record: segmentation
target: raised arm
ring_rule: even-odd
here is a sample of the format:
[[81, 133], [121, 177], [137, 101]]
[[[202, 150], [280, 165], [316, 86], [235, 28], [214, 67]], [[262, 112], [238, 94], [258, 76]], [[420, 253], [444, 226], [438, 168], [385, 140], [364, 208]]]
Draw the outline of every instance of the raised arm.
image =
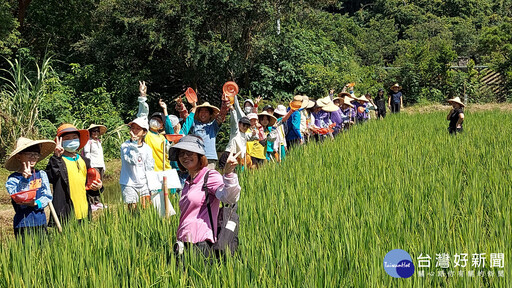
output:
[[145, 81], [139, 81], [139, 89], [140, 95], [138, 98], [139, 105], [138, 108], [137, 118], [142, 117], [148, 118], [149, 116], [149, 107], [147, 103], [146, 104], [147, 96], [147, 87], [145, 83]]

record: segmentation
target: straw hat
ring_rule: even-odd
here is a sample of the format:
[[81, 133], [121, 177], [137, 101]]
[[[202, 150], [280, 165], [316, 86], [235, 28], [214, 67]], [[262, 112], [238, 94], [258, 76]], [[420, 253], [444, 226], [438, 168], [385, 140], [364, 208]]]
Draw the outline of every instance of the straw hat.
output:
[[352, 104], [351, 103], [352, 99], [349, 97], [347, 96], [343, 98], [343, 103], [341, 103], [349, 106], [352, 108], [355, 106]]
[[47, 140], [33, 140], [24, 137], [20, 137], [17, 141], [14, 149], [5, 163], [5, 168], [10, 171], [18, 171], [22, 166], [22, 164], [15, 156], [24, 150], [32, 146], [39, 145], [40, 151], [41, 156], [38, 161], [43, 159], [49, 155], [55, 149], [56, 145], [55, 141]]
[[315, 100], [309, 100], [308, 98], [308, 104], [306, 108], [309, 109], [309, 108], [313, 108], [315, 106], [316, 102]]
[[286, 107], [283, 105], [278, 105], [276, 109], [274, 110], [274, 114], [279, 114], [277, 115], [285, 116], [287, 113]]
[[295, 95], [293, 99], [290, 103], [290, 105], [291, 107], [293, 102], [294, 103], [301, 102], [301, 106], [296, 110], [301, 109], [307, 108], [309, 100], [307, 96]]
[[261, 124], [261, 119], [264, 115], [265, 116], [269, 117], [269, 126], [273, 126], [276, 123], [277, 119], [277, 118], [265, 111], [262, 111], [264, 112], [258, 114], [258, 118]]
[[358, 101], [370, 102], [369, 101], [366, 97], [367, 96], [363, 95], [360, 97], [355, 99]]
[[80, 145], [78, 149], [77, 150], [81, 149], [85, 146], [89, 139], [89, 131], [85, 129], [77, 129], [74, 125], [66, 123], [58, 127], [56, 137], [61, 137], [63, 134], [73, 132], [77, 132], [79, 133]]
[[199, 120], [198, 117], [199, 112], [198, 114], [200, 108], [209, 108], [213, 110], [213, 112], [210, 117], [209, 122], [213, 121], [217, 116], [220, 112], [220, 109], [216, 107], [209, 104], [209, 102], [206, 102], [196, 107], [196, 112], [194, 116], [195, 121], [196, 120]]
[[462, 102], [458, 96], [452, 99], [447, 100], [447, 102], [451, 103], [452, 102], [460, 104], [463, 107], [465, 107], [464, 103]]
[[325, 111], [328, 112], [333, 112], [338, 110], [340, 108], [334, 104], [330, 99], [329, 97], [324, 97], [326, 98], [322, 98], [318, 99], [317, 104], [320, 107]]
[[309, 97], [305, 95], [302, 95], [302, 99], [303, 103], [302, 108], [307, 108], [309, 105]]
[[342, 98], [345, 97], [352, 97], [352, 95], [350, 93], [346, 92], [340, 92], [338, 95], [338, 97]]
[[88, 131], [92, 130], [90, 129], [99, 128], [100, 132], [99, 131], [100, 135], [100, 136], [106, 133], [107, 129], [107, 127], [103, 125], [91, 124], [90, 125], [87, 129]]
[[399, 89], [397, 90], [401, 90], [402, 89], [402, 85], [401, 87], [398, 83], [396, 83], [390, 87], [391, 90], [396, 87], [397, 88]]

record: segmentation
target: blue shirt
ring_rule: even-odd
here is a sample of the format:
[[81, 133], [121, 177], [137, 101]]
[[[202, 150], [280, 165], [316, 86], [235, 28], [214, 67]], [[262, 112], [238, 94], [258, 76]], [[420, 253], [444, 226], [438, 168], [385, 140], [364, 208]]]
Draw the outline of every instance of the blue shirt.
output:
[[32, 189], [37, 189], [35, 199], [36, 206], [27, 206], [18, 204], [11, 200], [15, 213], [13, 221], [13, 228], [15, 228], [45, 226], [47, 222], [44, 208], [53, 198], [50, 192], [50, 186], [46, 171], [37, 171], [28, 179], [24, 178], [21, 173], [17, 172], [11, 174], [8, 178], [6, 185], [7, 190], [10, 195], [20, 192]]
[[203, 139], [205, 147], [205, 154], [208, 160], [218, 160], [216, 149], [216, 137], [220, 129], [220, 127], [216, 119], [208, 123], [203, 123], [195, 119], [191, 129], [191, 134], [195, 134]]
[[399, 90], [397, 93], [391, 92], [391, 96], [393, 103], [398, 104], [402, 103], [401, 102], [402, 93]]
[[298, 139], [302, 139], [302, 136], [300, 130], [300, 119], [301, 121], [299, 110], [293, 112], [287, 121], [288, 131], [286, 135], [286, 141], [290, 141]]

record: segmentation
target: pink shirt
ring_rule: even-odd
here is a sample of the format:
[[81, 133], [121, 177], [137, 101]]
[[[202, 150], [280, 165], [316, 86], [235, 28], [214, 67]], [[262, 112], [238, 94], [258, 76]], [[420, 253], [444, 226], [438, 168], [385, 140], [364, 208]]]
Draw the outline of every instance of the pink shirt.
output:
[[[204, 181], [204, 176], [209, 169], [205, 166], [192, 181], [190, 178], [186, 180], [179, 203], [181, 213], [177, 233], [177, 239], [184, 242], [195, 243], [201, 242], [207, 240], [213, 243], [215, 242], [206, 204], [206, 196], [202, 188]], [[231, 173], [223, 176], [215, 170], [211, 169], [207, 183], [214, 228], [216, 232], [220, 201], [231, 204], [238, 202], [241, 188], [238, 183], [238, 179], [236, 173]]]

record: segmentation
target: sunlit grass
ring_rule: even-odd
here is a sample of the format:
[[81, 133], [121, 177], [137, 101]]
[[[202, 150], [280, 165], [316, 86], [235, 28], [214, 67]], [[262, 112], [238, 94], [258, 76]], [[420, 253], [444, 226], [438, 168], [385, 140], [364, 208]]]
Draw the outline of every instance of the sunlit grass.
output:
[[[184, 271], [177, 269], [170, 251], [175, 239], [178, 217], [164, 220], [148, 209], [132, 216], [120, 203], [120, 191], [112, 187], [105, 197], [111, 208], [93, 222], [82, 225], [67, 225], [62, 236], [52, 232], [45, 240], [27, 239], [24, 247], [20, 242], [11, 241], [0, 247], [0, 286], [19, 287], [36, 286], [141, 287], [205, 287], [412, 287], [471, 287], [475, 286], [510, 287], [511, 221], [510, 217], [512, 177], [511, 145], [512, 115], [498, 112], [468, 113], [464, 133], [455, 137], [448, 135], [444, 113], [416, 115], [392, 115], [384, 121], [374, 121], [339, 136], [336, 140], [310, 144], [292, 151], [286, 161], [280, 165], [270, 164], [255, 172], [240, 175], [242, 190], [239, 209], [240, 220], [240, 248], [238, 256], [223, 263], [208, 265], [200, 258], [190, 261]], [[450, 278], [414, 276], [408, 279], [395, 279], [387, 275], [383, 268], [383, 258], [388, 251], [398, 248], [408, 251], [416, 266], [419, 253], [430, 254], [435, 272], [435, 253], [487, 253], [487, 268], [490, 253], [505, 253], [505, 277], [456, 277]], [[178, 199], [171, 200], [176, 209]]]

